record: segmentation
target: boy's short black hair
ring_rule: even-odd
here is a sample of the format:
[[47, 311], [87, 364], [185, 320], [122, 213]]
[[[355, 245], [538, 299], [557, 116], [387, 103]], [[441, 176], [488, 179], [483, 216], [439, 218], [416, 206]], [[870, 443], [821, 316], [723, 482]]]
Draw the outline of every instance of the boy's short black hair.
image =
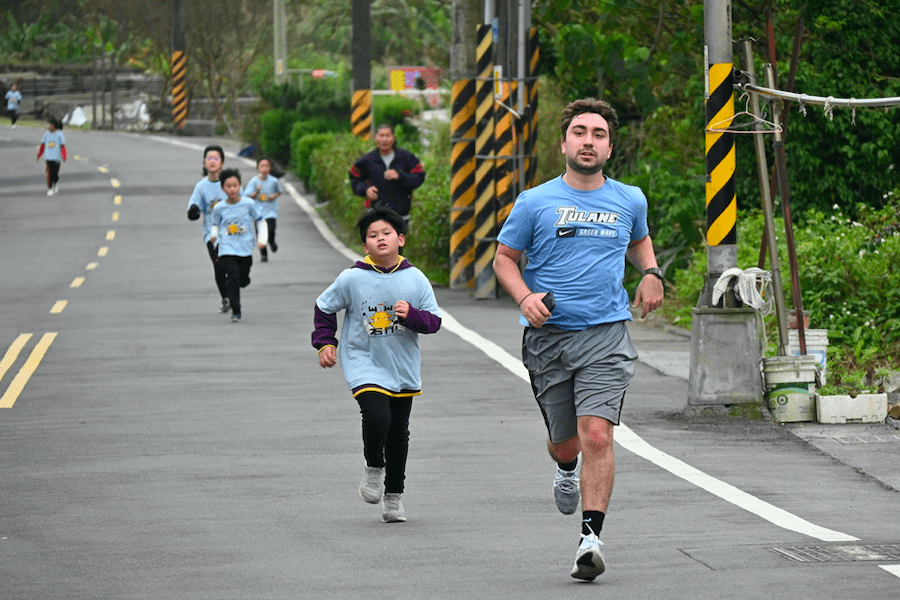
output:
[[229, 169], [225, 169], [221, 171], [219, 179], [220, 185], [224, 187], [224, 183], [228, 178], [235, 177], [238, 179], [239, 183], [241, 183], [241, 175], [238, 169], [231, 168]]
[[367, 210], [361, 217], [357, 224], [360, 234], [361, 241], [365, 243], [368, 229], [371, 224], [382, 219], [394, 228], [398, 235], [405, 234], [406, 230], [406, 222], [397, 212], [389, 208], [382, 206], [377, 206]]
[[223, 165], [224, 165], [225, 156], [224, 151], [220, 145], [209, 145], [204, 149], [203, 154], [204, 165], [203, 170], [203, 176], [208, 176], [208, 171], [205, 166], [205, 162], [207, 155], [210, 151], [214, 151], [218, 152], [218, 153]]

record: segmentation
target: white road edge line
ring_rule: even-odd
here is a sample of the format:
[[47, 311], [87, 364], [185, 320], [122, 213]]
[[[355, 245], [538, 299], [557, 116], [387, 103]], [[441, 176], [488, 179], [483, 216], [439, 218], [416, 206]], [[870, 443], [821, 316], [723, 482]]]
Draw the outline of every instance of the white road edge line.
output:
[[[615, 439], [622, 447], [698, 487], [779, 527], [823, 541], [835, 542], [860, 540], [853, 536], [818, 526], [711, 476], [653, 447], [624, 424], [620, 424]], [[448, 313], [442, 310], [442, 326], [482, 351], [489, 357], [523, 380], [529, 382], [527, 371], [521, 361], [515, 358], [498, 345], [464, 326]], [[360, 260], [362, 256], [350, 250], [340, 242], [314, 208], [292, 184], [286, 182], [284, 186], [296, 203], [311, 219], [319, 232], [333, 248], [352, 261]], [[201, 151], [204, 146], [152, 136], [158, 140]], [[881, 565], [882, 569], [900, 577], [900, 565]], [[227, 152], [231, 157], [249, 164], [254, 162]]]

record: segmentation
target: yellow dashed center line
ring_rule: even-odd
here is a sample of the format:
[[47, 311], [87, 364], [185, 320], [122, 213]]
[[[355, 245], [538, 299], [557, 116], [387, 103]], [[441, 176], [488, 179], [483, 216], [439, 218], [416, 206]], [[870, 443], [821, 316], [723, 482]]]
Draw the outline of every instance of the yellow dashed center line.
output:
[[118, 205], [122, 203], [122, 196], [120, 195], [116, 195], [114, 198], [114, 203]]
[[112, 221], [114, 221], [115, 222], [119, 220], [119, 212], [114, 212], [112, 215]]
[[108, 247], [101, 247], [98, 251], [98, 256], [106, 256], [108, 252]]
[[111, 230], [107, 232], [106, 237], [107, 240], [113, 240], [115, 237], [115, 231], [113, 230]]
[[60, 300], [55, 303], [53, 307], [50, 311], [50, 314], [57, 314], [62, 313], [67, 304], [67, 300]]
[[77, 288], [81, 286], [85, 280], [85, 278], [83, 277], [76, 277], [71, 284], [70, 287], [75, 288]]
[[110, 180], [112, 187], [117, 188], [118, 188], [122, 185], [121, 184], [118, 179], [112, 179]]
[[100, 166], [99, 168], [98, 166], [98, 171], [102, 173], [106, 173], [108, 172], [108, 168], [104, 166]]
[[95, 270], [98, 265], [98, 263], [96, 262], [91, 262], [86, 266], [86, 270]]

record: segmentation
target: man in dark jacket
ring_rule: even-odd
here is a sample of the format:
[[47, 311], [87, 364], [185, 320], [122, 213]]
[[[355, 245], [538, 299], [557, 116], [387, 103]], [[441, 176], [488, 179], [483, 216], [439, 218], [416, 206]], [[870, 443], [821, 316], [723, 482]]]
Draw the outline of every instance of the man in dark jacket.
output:
[[418, 158], [411, 152], [395, 147], [396, 140], [392, 125], [382, 124], [377, 127], [375, 136], [376, 148], [360, 157], [348, 170], [353, 193], [366, 199], [366, 207], [386, 206], [394, 210], [408, 221], [413, 191], [424, 182], [425, 172]]

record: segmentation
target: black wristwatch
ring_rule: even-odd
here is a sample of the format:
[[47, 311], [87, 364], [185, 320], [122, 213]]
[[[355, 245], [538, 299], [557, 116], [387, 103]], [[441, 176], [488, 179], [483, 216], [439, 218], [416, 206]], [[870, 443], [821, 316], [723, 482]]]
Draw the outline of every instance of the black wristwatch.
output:
[[651, 267], [643, 270], [643, 275], [647, 275], [649, 274], [653, 275], [657, 277], [661, 280], [664, 280], [664, 277], [662, 269], [658, 267]]

